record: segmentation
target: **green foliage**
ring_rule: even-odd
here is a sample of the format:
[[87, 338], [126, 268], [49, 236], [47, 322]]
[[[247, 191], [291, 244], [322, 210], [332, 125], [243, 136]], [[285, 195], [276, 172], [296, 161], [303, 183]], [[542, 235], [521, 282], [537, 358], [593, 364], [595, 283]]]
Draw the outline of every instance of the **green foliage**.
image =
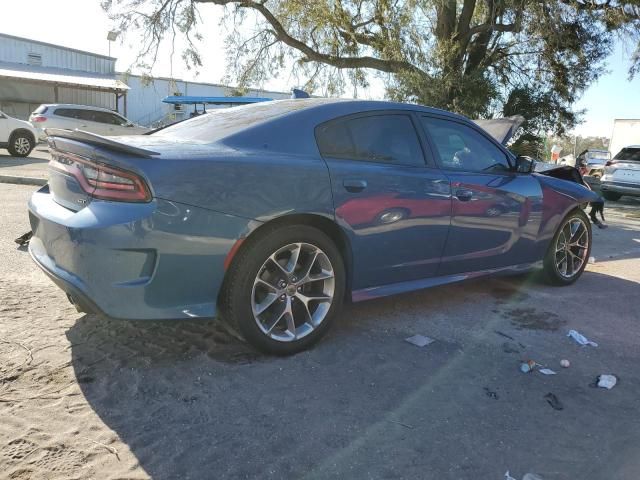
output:
[[[584, 90], [602, 74], [616, 36], [635, 47], [640, 45], [640, 0], [562, 0], [550, 1], [516, 0], [118, 0], [104, 0], [103, 5], [124, 32], [133, 29], [144, 33], [139, 62], [143, 67], [152, 65], [162, 40], [184, 36], [188, 43], [182, 57], [188, 65], [198, 67], [203, 61], [195, 45], [200, 25], [199, 9], [211, 4], [224, 7], [223, 23], [231, 31], [226, 42], [229, 81], [234, 81], [242, 88], [282, 74], [294, 75], [306, 89], [326, 95], [342, 94], [349, 85], [355, 89], [367, 85], [373, 73], [385, 81], [387, 97], [394, 100], [416, 102], [455, 111], [475, 118], [519, 114], [526, 118], [521, 137], [515, 140], [524, 148], [540, 148], [541, 134], [551, 131], [561, 135], [579, 122], [581, 112], [573, 112], [572, 106]], [[638, 47], [629, 68], [632, 76], [640, 67], [640, 51]]]

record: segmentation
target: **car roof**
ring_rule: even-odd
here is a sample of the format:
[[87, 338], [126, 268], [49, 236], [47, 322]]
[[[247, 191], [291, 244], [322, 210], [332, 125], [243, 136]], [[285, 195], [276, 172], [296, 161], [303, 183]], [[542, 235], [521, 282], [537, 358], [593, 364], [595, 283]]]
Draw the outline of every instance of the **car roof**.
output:
[[69, 108], [83, 110], [95, 110], [102, 111], [110, 113], [115, 113], [120, 115], [119, 112], [106, 108], [102, 107], [92, 106], [73, 104], [42, 104], [42, 106], [49, 108]]

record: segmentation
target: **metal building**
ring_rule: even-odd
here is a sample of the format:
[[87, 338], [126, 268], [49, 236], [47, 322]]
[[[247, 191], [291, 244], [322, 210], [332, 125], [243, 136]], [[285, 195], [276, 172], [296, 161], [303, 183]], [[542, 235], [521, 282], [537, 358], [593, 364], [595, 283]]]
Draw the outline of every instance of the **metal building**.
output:
[[[186, 118], [190, 113], [186, 108], [162, 103], [164, 97], [174, 95], [231, 96], [235, 93], [232, 87], [216, 84], [192, 82], [166, 78], [149, 78], [115, 72], [116, 58], [0, 33], [0, 110], [18, 119], [27, 119], [32, 111], [42, 103], [64, 103], [97, 106], [118, 111], [134, 122], [146, 126], [168, 123]], [[251, 96], [265, 96], [276, 99], [289, 98], [290, 93], [253, 90], [245, 93]]]

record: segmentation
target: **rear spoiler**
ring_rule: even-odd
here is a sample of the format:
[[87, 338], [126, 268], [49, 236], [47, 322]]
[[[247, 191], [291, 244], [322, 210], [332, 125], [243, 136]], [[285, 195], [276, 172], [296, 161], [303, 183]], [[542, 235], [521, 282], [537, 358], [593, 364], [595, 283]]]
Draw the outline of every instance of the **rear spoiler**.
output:
[[55, 137], [73, 140], [108, 149], [114, 151], [125, 153], [141, 157], [149, 158], [155, 155], [160, 155], [160, 153], [145, 149], [128, 145], [114, 140], [110, 138], [77, 129], [72, 130], [53, 128], [47, 128], [44, 133], [55, 143]]

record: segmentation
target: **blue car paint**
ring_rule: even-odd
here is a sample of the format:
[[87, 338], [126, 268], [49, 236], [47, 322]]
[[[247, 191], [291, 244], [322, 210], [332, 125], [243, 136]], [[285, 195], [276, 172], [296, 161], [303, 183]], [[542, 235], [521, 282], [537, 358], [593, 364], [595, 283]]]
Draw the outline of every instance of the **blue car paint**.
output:
[[[123, 143], [160, 152], [153, 159], [119, 153], [67, 139], [53, 138], [53, 147], [136, 172], [146, 179], [154, 200], [146, 205], [92, 200], [76, 212], [57, 203], [47, 189], [33, 195], [29, 205], [34, 233], [30, 249], [33, 258], [69, 292], [112, 317], [133, 319], [207, 317], [215, 315], [215, 302], [224, 277], [224, 263], [236, 242], [249, 236], [261, 224], [293, 214], [317, 215], [335, 222], [343, 231], [352, 260], [351, 281], [354, 301], [456, 281], [480, 275], [531, 268], [537, 266], [561, 220], [572, 208], [597, 196], [580, 185], [539, 175], [514, 174], [479, 176], [441, 171], [430, 164], [410, 170], [321, 158], [313, 131], [322, 122], [346, 115], [380, 110], [439, 114], [472, 124], [458, 115], [424, 107], [385, 102], [298, 100], [293, 111], [250, 125], [212, 143], [201, 141], [185, 142], [159, 134], [121, 138]], [[477, 196], [501, 206], [499, 213], [464, 215], [457, 207], [451, 187], [469, 186]], [[379, 215], [352, 223], [342, 214], [352, 200], [380, 202], [380, 214], [391, 213], [393, 221], [386, 224]], [[365, 196], [345, 190], [354, 173], [368, 182]], [[390, 210], [390, 204], [412, 205], [414, 214]], [[393, 188], [384, 183], [385, 174], [407, 183]], [[71, 192], [75, 191], [72, 178], [54, 178]], [[548, 206], [543, 192], [555, 193], [557, 204]]]

